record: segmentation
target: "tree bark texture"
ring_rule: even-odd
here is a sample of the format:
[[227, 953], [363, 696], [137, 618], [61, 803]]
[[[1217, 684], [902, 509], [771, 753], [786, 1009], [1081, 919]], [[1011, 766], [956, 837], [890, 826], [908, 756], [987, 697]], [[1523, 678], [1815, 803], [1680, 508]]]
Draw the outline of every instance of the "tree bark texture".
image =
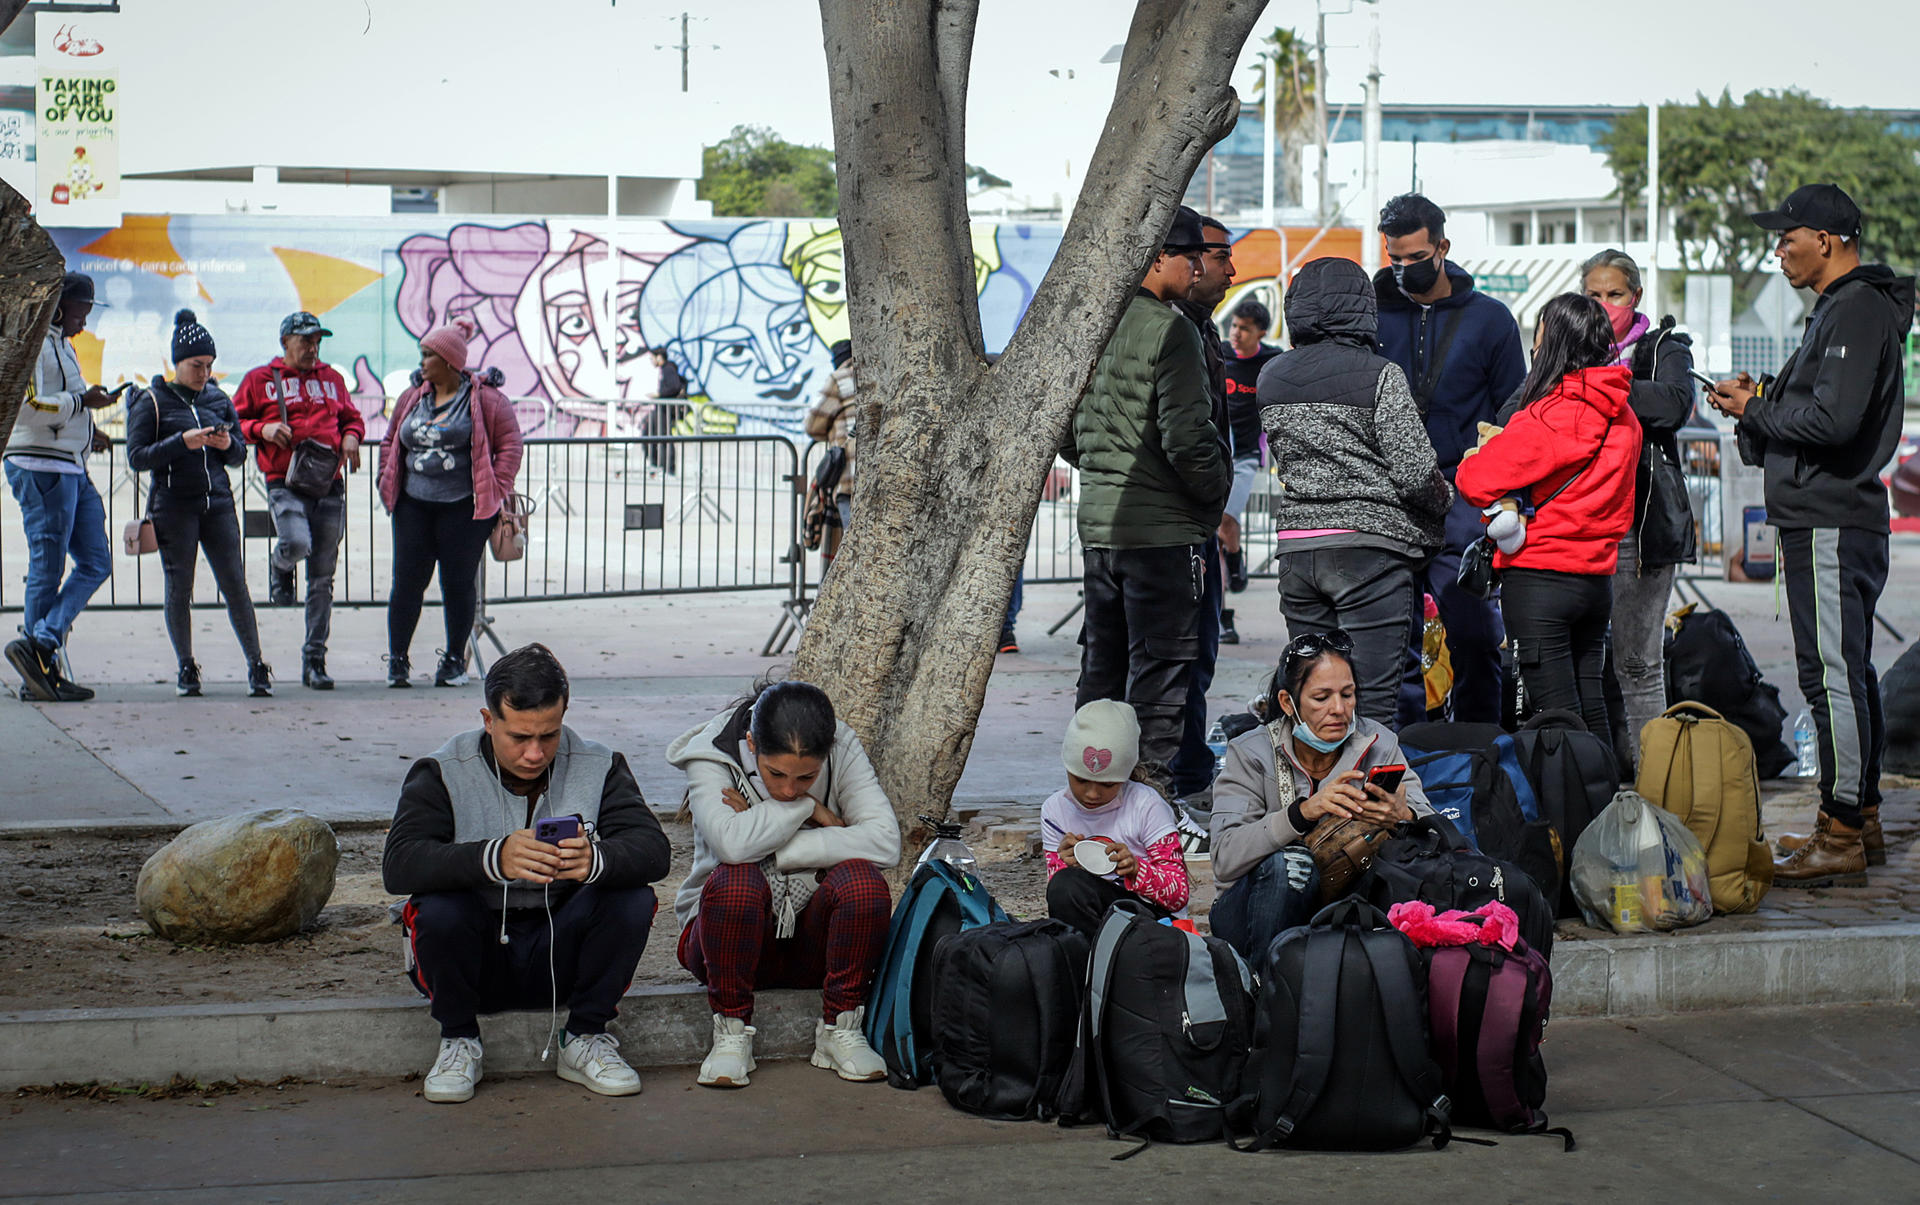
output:
[[0, 446], [10, 435], [59, 296], [65, 263], [50, 237], [32, 217], [28, 200], [0, 181]]
[[[1162, 240], [1192, 172], [1208, 148], [1231, 131], [1239, 109], [1229, 73], [1266, 0], [1140, 0], [1128, 36], [1112, 108], [1057, 254], [1004, 354], [990, 367], [984, 356], [965, 203], [965, 104], [977, 0], [821, 0], [831, 92], [852, 339], [862, 382], [855, 515], [801, 641], [792, 673], [825, 688], [866, 745], [907, 831], [921, 811], [943, 817], [969, 753], [996, 653], [995, 642], [1049, 469], [1103, 347]], [[1060, 785], [1050, 778], [1032, 786], [1037, 798]]]

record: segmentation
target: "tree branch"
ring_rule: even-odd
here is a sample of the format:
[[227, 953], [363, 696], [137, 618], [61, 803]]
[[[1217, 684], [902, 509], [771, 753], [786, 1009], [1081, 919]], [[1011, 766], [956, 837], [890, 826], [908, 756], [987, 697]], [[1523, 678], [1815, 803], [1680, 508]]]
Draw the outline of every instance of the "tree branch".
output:
[[34, 221], [28, 200], [0, 181], [0, 444], [9, 436], [30, 380], [33, 366], [57, 304], [65, 262], [49, 235]]

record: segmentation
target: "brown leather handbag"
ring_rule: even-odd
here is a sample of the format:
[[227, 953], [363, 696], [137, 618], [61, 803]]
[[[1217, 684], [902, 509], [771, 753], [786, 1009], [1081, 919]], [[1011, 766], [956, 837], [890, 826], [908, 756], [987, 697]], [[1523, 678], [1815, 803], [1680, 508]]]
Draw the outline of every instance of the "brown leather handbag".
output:
[[[1302, 840], [1319, 870], [1320, 882], [1319, 901], [1325, 905], [1350, 893], [1359, 878], [1371, 867], [1381, 847], [1392, 834], [1395, 826], [1363, 818], [1340, 818], [1324, 817]], [[1291, 807], [1297, 795], [1277, 723], [1267, 726], [1274, 753], [1276, 783], [1279, 788], [1279, 808]]]

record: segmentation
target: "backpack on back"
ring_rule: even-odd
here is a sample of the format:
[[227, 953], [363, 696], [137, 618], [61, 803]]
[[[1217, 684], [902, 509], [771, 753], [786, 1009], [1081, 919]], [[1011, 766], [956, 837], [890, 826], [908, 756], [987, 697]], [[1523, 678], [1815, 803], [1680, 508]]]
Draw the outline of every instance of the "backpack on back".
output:
[[1772, 883], [1774, 869], [1771, 851], [1763, 832], [1757, 771], [1752, 747], [1745, 733], [1708, 707], [1683, 701], [1646, 725], [1641, 737], [1642, 754], [1636, 791], [1644, 798], [1676, 815], [1699, 840], [1705, 852], [1710, 892], [1715, 912], [1736, 913], [1754, 911]]
[[1056, 1115], [1057, 1097], [1076, 1043], [1089, 950], [1086, 936], [1061, 920], [1046, 919], [1023, 923], [991, 923], [940, 938], [933, 950], [932, 1061], [934, 1079], [948, 1103], [964, 1111], [1002, 1120], [1047, 1120]]
[[1140, 905], [1122, 900], [1108, 909], [1094, 942], [1079, 1040], [1061, 1097], [1061, 1125], [1103, 1121], [1111, 1136], [1190, 1143], [1225, 1137], [1225, 1110], [1238, 1092], [1252, 1030], [1253, 1001], [1248, 967], [1225, 941], [1170, 926]]
[[1775, 778], [1796, 761], [1782, 735], [1787, 716], [1776, 687], [1765, 681], [1732, 620], [1719, 610], [1698, 611], [1690, 604], [1669, 617], [1665, 653], [1667, 697], [1671, 702], [1690, 701], [1702, 703], [1744, 731], [1751, 742], [1760, 778]]
[[932, 1081], [930, 1029], [933, 992], [932, 951], [940, 937], [1009, 918], [980, 881], [943, 861], [927, 861], [915, 872], [893, 912], [885, 950], [867, 1008], [864, 1036], [887, 1063], [889, 1084], [910, 1090]]
[[1399, 736], [1410, 769], [1419, 776], [1429, 803], [1472, 848], [1522, 868], [1550, 901], [1559, 897], [1567, 855], [1558, 846], [1552, 825], [1543, 817], [1534, 789], [1520, 761], [1514, 738], [1491, 724], [1427, 722], [1408, 726]]
[[1438, 911], [1472, 912], [1490, 901], [1498, 901], [1515, 911], [1522, 937], [1541, 957], [1550, 960], [1555, 931], [1554, 910], [1530, 876], [1515, 865], [1474, 850], [1440, 817], [1418, 817], [1404, 824], [1382, 848], [1360, 890], [1360, 894], [1384, 914], [1396, 903], [1418, 901], [1432, 905]]
[[[1517, 759], [1531, 785], [1541, 818], [1552, 827], [1559, 864], [1564, 872], [1580, 834], [1611, 801], [1620, 784], [1619, 768], [1606, 735], [1590, 733], [1578, 714], [1554, 708], [1536, 715], [1510, 737]], [[1562, 887], [1557, 897], [1550, 897], [1559, 916], [1578, 917], [1579, 911], [1563, 872]]]
[[1244, 1078], [1247, 1091], [1233, 1103], [1232, 1128], [1253, 1133], [1249, 1151], [1275, 1146], [1330, 1150], [1391, 1150], [1407, 1147], [1430, 1135], [1437, 1149], [1449, 1141], [1449, 1108], [1428, 1043], [1427, 1002], [1419, 953], [1379, 910], [1353, 896], [1325, 907], [1308, 925], [1289, 930], [1274, 941], [1263, 964], [1254, 1040]]

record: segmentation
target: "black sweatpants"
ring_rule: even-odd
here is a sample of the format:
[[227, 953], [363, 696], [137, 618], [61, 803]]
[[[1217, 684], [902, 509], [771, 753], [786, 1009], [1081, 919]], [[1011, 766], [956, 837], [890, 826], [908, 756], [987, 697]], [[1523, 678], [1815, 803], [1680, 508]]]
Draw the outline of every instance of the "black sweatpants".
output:
[[1821, 809], [1845, 825], [1859, 827], [1861, 807], [1877, 807], [1881, 800], [1878, 783], [1887, 739], [1880, 692], [1872, 657], [1874, 613], [1889, 572], [1889, 536], [1883, 532], [1845, 528], [1779, 529], [1778, 557], [1785, 588], [1795, 648], [1799, 684], [1813, 718], [1818, 744]]
[[1077, 866], [1068, 866], [1057, 872], [1049, 879], [1046, 892], [1047, 916], [1063, 921], [1091, 937], [1095, 935], [1108, 908], [1118, 900], [1133, 900], [1148, 909], [1157, 916], [1173, 915], [1166, 909], [1127, 889], [1118, 882], [1093, 874]]
[[577, 1036], [605, 1032], [643, 954], [658, 903], [651, 887], [613, 888], [581, 883], [553, 907], [550, 941], [548, 915], [544, 908], [515, 908], [505, 912], [506, 945], [501, 944], [502, 916], [497, 888], [414, 895], [403, 909], [411, 979], [430, 1002], [430, 1011], [446, 1038], [479, 1037], [478, 1016], [511, 1009], [549, 1008], [556, 1000], [569, 1008], [567, 1030]]
[[438, 568], [444, 611], [447, 655], [463, 660], [471, 632], [478, 599], [477, 574], [495, 519], [474, 520], [471, 497], [452, 502], [426, 502], [402, 494], [392, 515], [393, 549], [389, 615], [389, 655], [407, 659], [422, 608], [426, 588]]
[[1114, 699], [1132, 704], [1140, 721], [1140, 759], [1170, 769], [1178, 752], [1192, 671], [1199, 650], [1201, 613], [1204, 600], [1204, 544], [1135, 549], [1085, 548], [1081, 673], [1076, 694], [1076, 708], [1097, 699]]
[[177, 661], [183, 664], [193, 659], [191, 609], [199, 552], [204, 551], [216, 583], [224, 598], [229, 620], [250, 667], [262, 660], [254, 608], [246, 580], [241, 535], [234, 509], [230, 506], [206, 513], [188, 509], [173, 510], [157, 505], [151, 514], [165, 581], [164, 606], [165, 624]]
[[1502, 616], [1522, 682], [1538, 710], [1563, 709], [1581, 715], [1589, 731], [1609, 741], [1612, 731], [1606, 698], [1607, 648], [1612, 596], [1612, 575], [1578, 574], [1556, 571], [1512, 568], [1502, 571], [1500, 591]]

